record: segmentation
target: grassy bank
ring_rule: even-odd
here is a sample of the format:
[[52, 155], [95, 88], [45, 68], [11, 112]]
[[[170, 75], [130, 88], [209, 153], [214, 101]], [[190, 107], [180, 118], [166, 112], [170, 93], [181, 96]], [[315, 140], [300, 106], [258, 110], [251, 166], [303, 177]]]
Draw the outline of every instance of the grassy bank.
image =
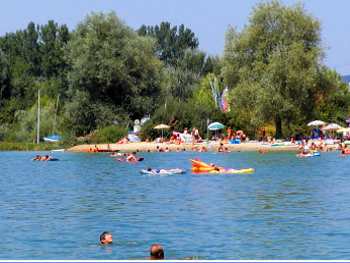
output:
[[56, 143], [42, 143], [38, 144], [32, 143], [24, 143], [4, 142], [0, 142], [0, 151], [47, 151], [55, 149], [65, 148], [62, 144]]

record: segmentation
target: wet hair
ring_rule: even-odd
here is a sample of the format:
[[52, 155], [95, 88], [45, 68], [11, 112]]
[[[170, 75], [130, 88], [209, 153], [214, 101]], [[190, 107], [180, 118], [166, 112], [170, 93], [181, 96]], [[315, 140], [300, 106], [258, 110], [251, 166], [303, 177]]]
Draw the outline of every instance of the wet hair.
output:
[[131, 153], [135, 155], [136, 153], [137, 152], [133, 152]]
[[112, 233], [107, 231], [105, 231], [100, 235], [99, 239], [100, 237], [100, 240], [101, 244], [104, 239], [105, 241], [105, 237], [108, 235], [112, 235]]
[[147, 168], [147, 171], [152, 171], [152, 168]]
[[151, 152], [150, 148], [149, 150], [148, 148], [147, 152]]
[[163, 247], [159, 244], [152, 244], [150, 248], [150, 259], [156, 260], [160, 260], [164, 259], [164, 251]]

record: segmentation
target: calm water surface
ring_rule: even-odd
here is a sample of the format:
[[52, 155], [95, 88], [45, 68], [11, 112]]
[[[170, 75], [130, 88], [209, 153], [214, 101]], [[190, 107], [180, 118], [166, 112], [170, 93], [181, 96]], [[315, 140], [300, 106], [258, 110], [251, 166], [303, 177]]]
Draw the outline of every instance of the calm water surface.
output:
[[[234, 153], [226, 154], [204, 153], [155, 153], [141, 154], [146, 160], [135, 165], [115, 161], [106, 154], [87, 154], [57, 153], [58, 162], [33, 162], [29, 160], [37, 153], [31, 152], [0, 152], [0, 163], [0, 259], [143, 259], [147, 256], [150, 244], [156, 241], [164, 245], [167, 259], [182, 259], [186, 257], [204, 259], [350, 259], [350, 187], [349, 172], [350, 158], [342, 158], [336, 153], [325, 153], [320, 157], [299, 160], [291, 153], [259, 155], [255, 153]], [[189, 158], [198, 157], [204, 160], [228, 167], [240, 168], [251, 167], [256, 168], [256, 173], [251, 175], [193, 175], [189, 172], [183, 175], [161, 176], [150, 176], [140, 175], [139, 170], [146, 167], [163, 168], [190, 168]], [[111, 247], [98, 246], [98, 235], [105, 230], [112, 231], [115, 242]]]

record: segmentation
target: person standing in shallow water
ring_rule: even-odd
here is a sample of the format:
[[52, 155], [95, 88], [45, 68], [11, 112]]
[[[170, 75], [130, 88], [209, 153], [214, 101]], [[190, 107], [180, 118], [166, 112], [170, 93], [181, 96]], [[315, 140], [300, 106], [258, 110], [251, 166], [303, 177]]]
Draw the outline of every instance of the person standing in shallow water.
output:
[[107, 245], [112, 243], [113, 241], [112, 233], [106, 231], [104, 232], [100, 235], [100, 244], [103, 245]]
[[163, 260], [164, 258], [164, 251], [163, 247], [159, 244], [152, 244], [150, 248], [150, 260]]

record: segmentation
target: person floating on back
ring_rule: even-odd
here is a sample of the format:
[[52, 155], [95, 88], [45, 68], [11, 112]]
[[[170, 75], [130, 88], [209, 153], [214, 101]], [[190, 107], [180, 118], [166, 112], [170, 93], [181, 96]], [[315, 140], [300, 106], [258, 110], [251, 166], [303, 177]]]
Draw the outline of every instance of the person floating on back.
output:
[[103, 245], [107, 245], [112, 243], [113, 241], [112, 233], [106, 231], [104, 232], [100, 235], [100, 244]]
[[152, 244], [150, 248], [150, 260], [163, 260], [164, 258], [164, 251], [163, 247], [159, 244]]

